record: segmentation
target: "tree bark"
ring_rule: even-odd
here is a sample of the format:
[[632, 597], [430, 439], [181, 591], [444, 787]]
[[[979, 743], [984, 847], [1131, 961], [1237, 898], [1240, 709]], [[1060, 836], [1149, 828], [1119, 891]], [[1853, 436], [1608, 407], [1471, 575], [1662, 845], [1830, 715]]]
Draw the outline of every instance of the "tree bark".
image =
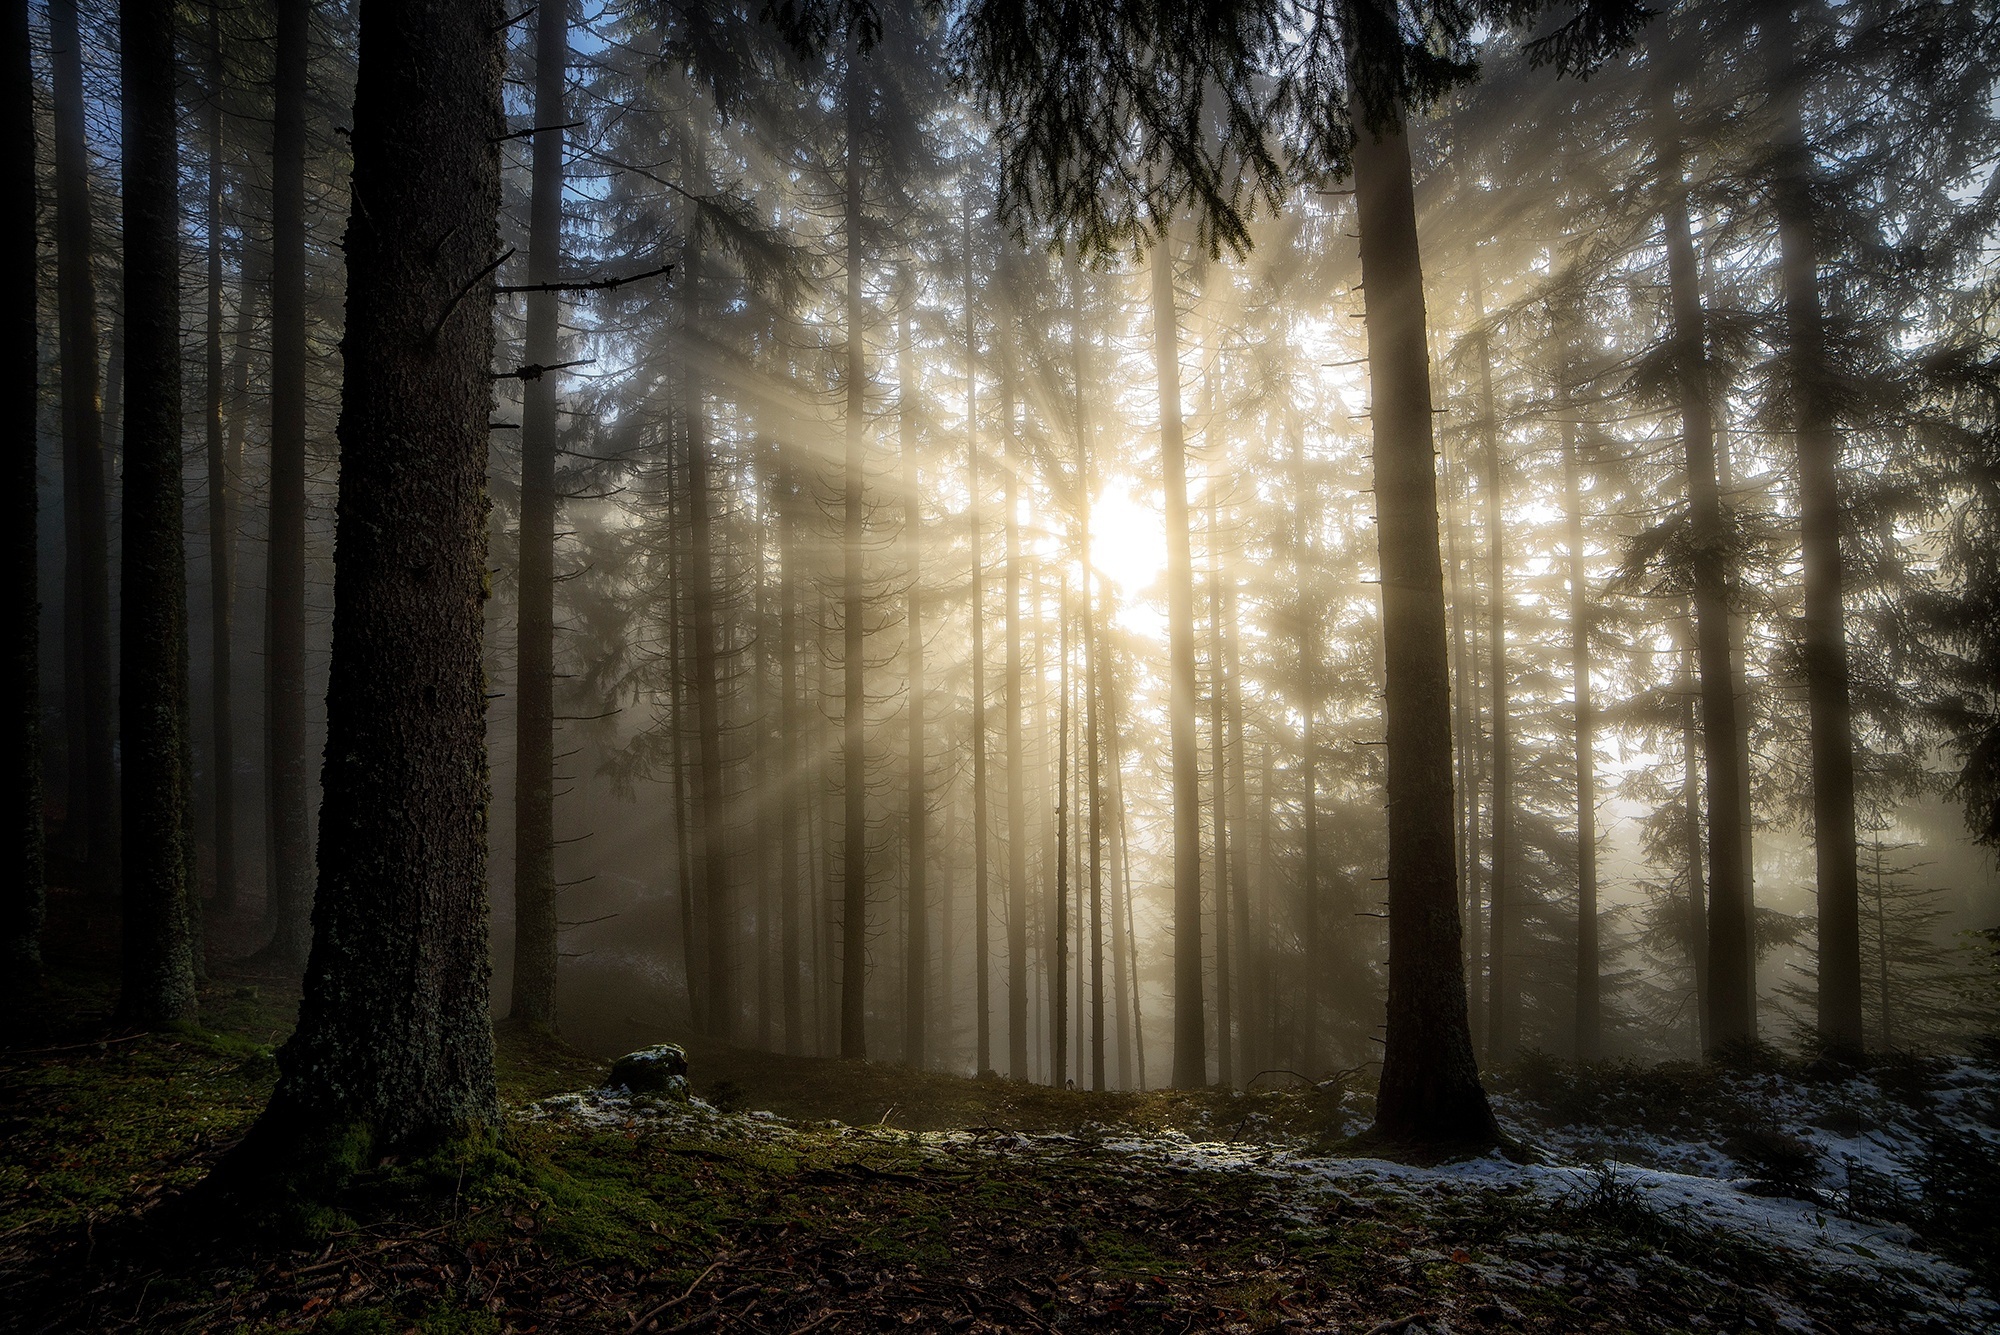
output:
[[1751, 1039], [1753, 1007], [1748, 970], [1751, 953], [1744, 912], [1739, 801], [1740, 774], [1734, 753], [1736, 704], [1730, 668], [1727, 581], [1729, 535], [1719, 496], [1707, 362], [1705, 323], [1687, 205], [1672, 85], [1659, 78], [1654, 89], [1653, 117], [1668, 264], [1674, 358], [1677, 364], [1694, 558], [1693, 585], [1701, 697], [1708, 857], [1708, 1044], [1715, 1049]]
[[347, 296], [335, 600], [316, 929], [296, 1030], [279, 1055], [279, 1087], [242, 1153], [272, 1153], [289, 1168], [340, 1177], [379, 1156], [488, 1130], [499, 1121], [488, 1010], [485, 707], [481, 649], [492, 324], [488, 279], [497, 244], [504, 16], [499, 0], [409, 0], [363, 12], [353, 127], [355, 207], [346, 230]]
[[1518, 1035], [1518, 1000], [1507, 955], [1514, 906], [1510, 903], [1513, 820], [1512, 770], [1506, 650], [1507, 578], [1504, 507], [1504, 472], [1500, 450], [1497, 407], [1491, 377], [1491, 355], [1484, 329], [1485, 314], [1483, 280], [1474, 251], [1474, 316], [1480, 331], [1477, 335], [1480, 384], [1479, 431], [1481, 436], [1489, 559], [1489, 670], [1491, 693], [1492, 804], [1488, 973], [1486, 1055], [1489, 1061], [1509, 1061]]
[[[557, 373], [545, 373], [523, 381], [517, 631], [515, 821], [515, 932], [509, 1018], [537, 1030], [553, 1030], [556, 1023], [558, 936], [554, 858], [553, 695], [555, 476], [557, 441]], [[565, 85], [568, 50], [568, 0], [542, 0], [537, 12], [528, 267], [529, 284], [554, 284], [560, 279]], [[523, 358], [526, 365], [549, 366], [560, 361], [559, 294], [542, 290], [527, 294]]]
[[927, 993], [930, 929], [926, 880], [928, 813], [924, 661], [922, 501], [919, 469], [912, 310], [917, 289], [905, 274], [900, 315], [898, 367], [899, 428], [904, 490], [904, 533], [908, 583], [907, 596], [908, 752], [907, 761], [905, 973], [904, 986], [905, 1062], [914, 1068], [926, 1065]]
[[1399, 122], [1358, 135], [1354, 161], [1374, 434], [1374, 474], [1383, 604], [1388, 831], [1389, 941], [1387, 1024], [1374, 1130], [1389, 1140], [1490, 1144], [1498, 1131], [1482, 1088], [1469, 1030], [1454, 868], [1449, 684], [1427, 336], [1408, 143]]
[[842, 568], [844, 825], [842, 876], [842, 971], [840, 1013], [840, 1054], [855, 1059], [866, 1057], [867, 904], [866, 747], [865, 657], [866, 653], [865, 521], [866, 511], [866, 371], [862, 289], [864, 176], [861, 142], [867, 111], [860, 77], [850, 68], [846, 87], [845, 200], [846, 271], [845, 441]]
[[971, 689], [972, 802], [974, 894], [975, 1074], [983, 1077], [992, 1067], [990, 979], [988, 829], [988, 791], [986, 725], [984, 564], [977, 403], [978, 366], [969, 195], [963, 212], [964, 271], [967, 372], [967, 459]]
[[1817, 1027], [1821, 1041], [1831, 1050], [1852, 1054], [1862, 1049], [1863, 1029], [1853, 730], [1844, 612], [1840, 543], [1844, 517], [1839, 492], [1841, 443], [1834, 415], [1818, 274], [1818, 229], [1812, 186], [1813, 161], [1804, 123], [1805, 73], [1797, 52], [1790, 9], [1776, 15], [1772, 41], [1778, 122], [1773, 200], [1778, 223], [1780, 278], [1786, 326], [1785, 368], [1792, 399], [1803, 555], [1804, 615], [1803, 659], [1809, 714], [1818, 929]]
[[35, 81], [28, 5], [11, 8], [0, 36], [7, 114], [15, 146], [10, 167], [15, 203], [5, 209], [3, 241], [14, 314], [4, 321], [9, 363], [26, 369], [28, 383], [14, 401], [15, 445], [8, 451], [5, 490], [11, 516], [6, 525], [6, 561], [14, 573], [4, 582], [10, 594], [6, 621], [16, 627], [0, 669], [0, 690], [8, 701], [0, 744], [0, 796], [12, 834], [0, 898], [0, 968], [15, 991], [33, 985], [41, 973], [40, 936], [46, 909], [40, 723], [38, 537], [39, 505], [36, 451], [39, 378], [37, 211], [38, 175], [35, 158]]
[[1568, 328], [1558, 329], [1563, 361], [1556, 376], [1555, 409], [1563, 452], [1568, 569], [1576, 813], [1578, 914], [1575, 986], [1574, 1041], [1576, 1058], [1587, 1061], [1601, 1056], [1602, 1039], [1601, 988], [1602, 964], [1599, 936], [1596, 853], [1595, 719], [1591, 693], [1590, 604], [1579, 482], [1582, 469], [1570, 385], [1573, 372]]
[[99, 341], [81, 51], [76, 0], [48, 0], [54, 103], [57, 272], [65, 533], [64, 712], [68, 777], [62, 851], [94, 888], [107, 893], [118, 885], [118, 781], [114, 758], [114, 730], [117, 712], [111, 649], [105, 448], [99, 394]]
[[780, 810], [783, 872], [780, 885], [780, 946], [782, 966], [781, 997], [786, 1053], [797, 1057], [806, 1053], [802, 984], [802, 939], [800, 913], [801, 887], [810, 885], [810, 873], [802, 864], [801, 822], [807, 790], [803, 768], [801, 692], [803, 683], [798, 620], [799, 585], [796, 544], [796, 493], [798, 486], [790, 443], [778, 444], [777, 510], [781, 608], [779, 618], [781, 757], [784, 776]]
[[234, 766], [235, 750], [233, 679], [234, 518], [224, 429], [223, 280], [223, 107], [224, 85], [219, 3], [209, 0], [206, 9], [206, 204], [205, 217], [206, 285], [203, 422], [207, 495], [210, 617], [211, 623], [210, 658], [212, 841], [216, 912], [233, 910], [238, 891]]
[[1152, 255], [1153, 350], [1159, 395], [1167, 564], [1170, 699], [1169, 710], [1174, 836], [1174, 1054], [1172, 1082], [1176, 1089], [1201, 1088], [1207, 1084], [1206, 1015], [1203, 988], [1200, 864], [1200, 799], [1196, 723], [1198, 696], [1195, 665], [1193, 593], [1172, 240], [1163, 236]]
[[124, 295], [133, 408], [126, 432], [121, 573], [120, 747], [123, 761], [123, 974], [119, 1016], [131, 1023], [154, 1026], [192, 1019], [196, 1013], [193, 914], [199, 907], [191, 885], [188, 645], [183, 515], [177, 110], [173, 12], [148, 0], [122, 0], [120, 8], [120, 110], [123, 163]]
[[1028, 836], [1025, 808], [1027, 770], [1023, 732], [1023, 660], [1020, 610], [1022, 567], [1018, 512], [1018, 483], [1023, 460], [1017, 435], [1012, 300], [1003, 298], [1004, 326], [1000, 334], [1002, 366], [1001, 401], [1003, 464], [1003, 523], [1005, 539], [1004, 616], [1006, 644], [1005, 714], [1006, 736], [1008, 885], [1007, 889], [1009, 1077], [1020, 1081], [1032, 1078], [1028, 1062], [1027, 878], [1026, 859]]
[[294, 966], [304, 962], [312, 934], [313, 856], [307, 809], [309, 784], [306, 750], [305, 635], [306, 310], [305, 305], [305, 105], [308, 92], [308, 46], [313, 0], [277, 0], [277, 23], [272, 184], [273, 243], [270, 478], [266, 589], [266, 733], [270, 886], [267, 899], [268, 955], [274, 962]]
[[1210, 689], [1210, 732], [1215, 920], [1217, 1070], [1219, 1083], [1232, 1088], [1236, 1083], [1231, 957], [1232, 936], [1230, 916], [1233, 898], [1241, 894], [1240, 883], [1233, 885], [1230, 871], [1228, 730], [1227, 705], [1229, 685], [1224, 648], [1223, 577], [1217, 545], [1217, 495], [1222, 484], [1220, 477], [1209, 476], [1206, 533], [1208, 547]]
[[[704, 1012], [708, 1034], [728, 1042], [734, 1035], [740, 1006], [735, 963], [736, 915], [728, 846], [728, 805], [725, 789], [714, 526], [713, 446], [708, 429], [705, 378], [706, 342], [701, 304], [705, 275], [704, 239], [698, 211], [690, 210], [681, 271], [683, 282], [683, 417], [686, 433], [691, 568], [688, 581], [697, 731], [696, 837], [698, 841], [700, 898], [705, 926]], [[705, 166], [696, 158], [691, 163], [689, 176], [699, 184], [706, 179]]]

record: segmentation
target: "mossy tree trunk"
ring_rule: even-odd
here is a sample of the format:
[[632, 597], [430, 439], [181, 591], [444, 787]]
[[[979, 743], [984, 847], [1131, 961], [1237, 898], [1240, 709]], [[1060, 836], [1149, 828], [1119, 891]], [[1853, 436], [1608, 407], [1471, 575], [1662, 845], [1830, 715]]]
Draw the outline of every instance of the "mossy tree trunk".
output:
[[307, 1156], [333, 1154], [332, 1168], [490, 1128], [498, 1118], [487, 994], [485, 685], [481, 657], [488, 503], [485, 491], [492, 341], [490, 272], [497, 252], [504, 16], [500, 0], [412, 0], [363, 12], [353, 130], [355, 207], [346, 230], [347, 297], [334, 624], [315, 930], [296, 1030], [279, 1055], [279, 1086], [243, 1152], [297, 1173], [316, 1167]]
[[120, 7], [120, 55], [124, 286], [132, 406], [125, 433], [121, 551], [120, 724], [122, 761], [123, 979], [118, 1011], [127, 1022], [158, 1025], [194, 1018], [196, 970], [190, 847], [191, 778], [187, 668], [188, 643], [183, 515], [177, 117], [173, 11], [150, 0], [124, 0]]

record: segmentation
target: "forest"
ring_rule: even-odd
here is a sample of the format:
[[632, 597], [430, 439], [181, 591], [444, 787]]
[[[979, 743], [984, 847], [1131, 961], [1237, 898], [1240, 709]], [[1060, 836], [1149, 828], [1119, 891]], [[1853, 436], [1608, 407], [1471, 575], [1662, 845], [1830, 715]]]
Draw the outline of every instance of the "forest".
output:
[[4, 38], [15, 407], [8, 506], [0, 907], [0, 1331], [1347, 1331], [1973, 1331], [2000, 1326], [2000, 3], [1962, 0], [10, 0]]

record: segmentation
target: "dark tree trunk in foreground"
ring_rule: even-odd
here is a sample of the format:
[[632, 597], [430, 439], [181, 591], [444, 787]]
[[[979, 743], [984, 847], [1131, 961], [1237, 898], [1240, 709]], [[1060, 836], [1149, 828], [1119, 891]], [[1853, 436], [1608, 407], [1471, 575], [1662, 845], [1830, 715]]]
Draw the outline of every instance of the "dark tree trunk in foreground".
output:
[[1169, 715], [1172, 767], [1174, 846], [1173, 945], [1174, 957], [1174, 1056], [1172, 1082], [1176, 1089], [1200, 1088], [1208, 1083], [1202, 965], [1199, 760], [1196, 746], [1197, 686], [1195, 668], [1193, 593], [1172, 242], [1163, 237], [1152, 255], [1153, 348], [1159, 397], [1167, 561], [1170, 696]]
[[[543, 372], [524, 380], [521, 444], [515, 806], [515, 932], [509, 1018], [539, 1029], [552, 1029], [556, 1022], [558, 935], [554, 857], [553, 668], [557, 418], [557, 373]], [[528, 267], [530, 285], [551, 285], [560, 281], [563, 132], [569, 20], [567, 0], [542, 0], [536, 16], [536, 69]], [[559, 362], [559, 294], [537, 290], [526, 295], [525, 364], [543, 368]]]
[[1784, 353], [1794, 415], [1803, 557], [1804, 609], [1803, 659], [1810, 724], [1818, 931], [1817, 1027], [1822, 1042], [1835, 1051], [1859, 1052], [1863, 1039], [1854, 755], [1840, 544], [1843, 516], [1839, 494], [1840, 440], [1835, 422], [1817, 269], [1818, 242], [1811, 188], [1812, 157], [1805, 133], [1802, 79], [1789, 12], [1774, 16], [1779, 126], [1773, 199], [1778, 222], [1779, 264], [1787, 331]]
[[209, 0], [206, 16], [207, 161], [206, 166], [206, 287], [203, 425], [207, 493], [210, 618], [210, 694], [212, 737], [211, 768], [215, 907], [219, 914], [234, 908], [239, 886], [236, 833], [234, 696], [233, 692], [235, 524], [224, 430], [222, 160], [224, 83], [218, 0]]
[[51, 0], [48, 6], [54, 103], [57, 274], [65, 526], [64, 703], [69, 786], [61, 849], [97, 889], [108, 892], [117, 885], [117, 779], [113, 756], [116, 709], [111, 657], [105, 451], [99, 391], [99, 348], [82, 66], [76, 0]]
[[488, 1011], [485, 708], [481, 651], [492, 330], [488, 272], [496, 254], [504, 7], [496, 0], [409, 0], [363, 10], [353, 130], [355, 208], [346, 231], [347, 297], [334, 626], [315, 932], [296, 1031], [279, 1054], [280, 1084], [244, 1150], [337, 1175], [381, 1155], [492, 1127], [498, 1116]]
[[863, 166], [860, 140], [866, 116], [861, 79], [851, 71], [847, 80], [845, 192], [846, 277], [845, 457], [843, 475], [842, 621], [843, 625], [843, 741], [844, 781], [839, 1055], [849, 1058], [866, 1057], [867, 894], [865, 630], [864, 543], [866, 471], [866, 371], [863, 327], [862, 258]]
[[1387, 1024], [1374, 1130], [1393, 1140], [1480, 1143], [1498, 1135], [1480, 1080], [1468, 1023], [1454, 859], [1449, 680], [1425, 311], [1407, 138], [1401, 125], [1358, 135], [1354, 165], [1367, 331], [1384, 634], [1389, 936]]
[[1740, 773], [1734, 750], [1736, 703], [1732, 679], [1727, 588], [1728, 534], [1720, 500], [1706, 353], [1706, 335], [1671, 86], [1663, 82], [1655, 89], [1653, 112], [1669, 274], [1674, 359], [1678, 371], [1694, 567], [1693, 590], [1700, 683], [1708, 859], [1708, 1043], [1715, 1048], [1752, 1038], [1751, 956], [1745, 915], [1740, 815]]
[[268, 857], [269, 875], [266, 921], [271, 933], [267, 954], [276, 963], [294, 965], [304, 962], [312, 933], [313, 876], [306, 747], [305, 624], [306, 311], [305, 306], [305, 116], [311, 0], [278, 0], [272, 174], [273, 247], [269, 515], [266, 587], [266, 700]]
[[10, 511], [5, 526], [8, 604], [1, 617], [16, 628], [0, 669], [0, 693], [7, 701], [0, 751], [0, 802], [4, 807], [10, 854], [0, 870], [0, 969], [12, 986], [32, 983], [40, 972], [39, 940], [45, 908], [40, 740], [38, 549], [38, 496], [36, 456], [39, 349], [37, 323], [37, 173], [35, 160], [34, 75], [28, 8], [24, 3], [9, 10], [0, 50], [12, 152], [9, 175], [15, 200], [0, 221], [0, 251], [8, 268], [11, 315], [5, 319], [7, 363], [24, 369], [28, 381], [15, 395], [13, 446], [8, 449], [3, 485]]
[[904, 491], [904, 534], [907, 566], [908, 778], [906, 825], [906, 890], [904, 1020], [905, 1028], [904, 1061], [915, 1068], [925, 1064], [929, 959], [929, 921], [926, 874], [927, 858], [928, 795], [926, 772], [922, 579], [923, 575], [922, 498], [918, 465], [912, 309], [917, 291], [905, 275], [900, 314], [898, 365], [898, 412]]
[[125, 434], [121, 579], [120, 733], [123, 768], [123, 975], [119, 1011], [126, 1022], [155, 1025], [194, 1018], [196, 1004], [190, 843], [191, 796], [183, 507], [176, 91], [172, 10], [148, 0], [123, 0], [120, 9], [120, 57], [124, 282], [131, 411]]

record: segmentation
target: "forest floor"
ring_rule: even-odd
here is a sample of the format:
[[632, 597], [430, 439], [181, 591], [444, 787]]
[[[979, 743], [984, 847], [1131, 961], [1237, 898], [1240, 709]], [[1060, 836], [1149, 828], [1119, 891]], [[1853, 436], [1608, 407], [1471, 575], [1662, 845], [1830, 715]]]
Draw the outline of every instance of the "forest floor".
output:
[[1737, 1065], [1640, 1068], [1531, 1059], [1492, 1075], [1509, 1153], [1423, 1165], [1372, 1156], [1349, 1138], [1368, 1120], [1366, 1094], [1336, 1085], [1266, 1093], [1096, 1094], [914, 1072], [889, 1064], [800, 1059], [689, 1044], [693, 1099], [654, 1098], [601, 1088], [607, 1064], [551, 1041], [502, 1030], [498, 1054], [509, 1128], [501, 1147], [460, 1160], [381, 1164], [303, 1231], [202, 1236], [174, 1206], [247, 1127], [268, 1094], [296, 995], [285, 979], [241, 965], [216, 968], [202, 991], [203, 1028], [156, 1035], [120, 1031], [109, 1018], [115, 983], [104, 959], [53, 953], [47, 988], [0, 1037], [0, 1329], [381, 1332], [1003, 1330], [1455, 1332], [1496, 1331], [1973, 1331], [1999, 1328], [2000, 1067], [1964, 1060], [1875, 1062], [1863, 1070], [1816, 1070], [1764, 1054]]

